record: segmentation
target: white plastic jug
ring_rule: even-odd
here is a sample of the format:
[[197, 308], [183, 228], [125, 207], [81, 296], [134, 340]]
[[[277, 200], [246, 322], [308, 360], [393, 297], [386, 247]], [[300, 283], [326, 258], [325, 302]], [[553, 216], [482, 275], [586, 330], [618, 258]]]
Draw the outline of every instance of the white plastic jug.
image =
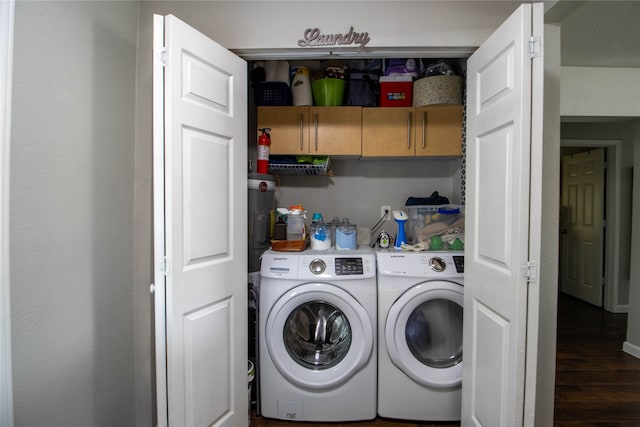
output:
[[312, 90], [310, 80], [310, 74], [308, 68], [300, 66], [301, 67], [294, 67], [290, 70], [292, 75], [291, 88], [293, 101], [293, 105], [298, 106], [313, 105]]
[[289, 208], [287, 220], [287, 227], [286, 232], [287, 240], [291, 240], [295, 241], [304, 240], [306, 237], [306, 225], [305, 227], [306, 211], [300, 206], [293, 206]]

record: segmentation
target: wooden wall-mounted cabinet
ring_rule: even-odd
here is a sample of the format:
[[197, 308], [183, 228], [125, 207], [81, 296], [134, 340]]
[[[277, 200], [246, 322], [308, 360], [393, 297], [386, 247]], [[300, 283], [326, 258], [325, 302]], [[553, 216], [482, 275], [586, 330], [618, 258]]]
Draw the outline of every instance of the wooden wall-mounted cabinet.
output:
[[267, 107], [258, 107], [258, 128], [271, 128], [271, 144], [270, 153], [276, 155], [288, 154], [293, 155], [361, 155], [362, 129], [362, 107], [327, 107], [287, 106], [281, 107], [269, 106]]
[[362, 156], [367, 157], [443, 157], [460, 156], [462, 149], [462, 127], [463, 105], [433, 105], [422, 107], [397, 107], [363, 108], [362, 117], [363, 139], [362, 150]]
[[449, 157], [460, 156], [462, 151], [462, 125], [463, 105], [434, 105], [422, 107], [322, 107], [298, 106], [258, 106], [258, 128], [271, 128], [271, 144], [270, 153], [274, 155], [354, 155], [366, 157]]

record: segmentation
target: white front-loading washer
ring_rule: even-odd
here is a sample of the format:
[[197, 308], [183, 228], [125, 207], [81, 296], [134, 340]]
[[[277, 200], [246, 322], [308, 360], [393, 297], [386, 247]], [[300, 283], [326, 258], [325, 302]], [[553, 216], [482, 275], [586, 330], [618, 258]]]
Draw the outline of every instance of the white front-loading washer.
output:
[[464, 256], [462, 252], [405, 252], [392, 249], [377, 251], [378, 285], [378, 413], [382, 417], [426, 421], [451, 421], [460, 420], [461, 406], [463, 305], [463, 286]]
[[377, 315], [376, 263], [373, 251], [366, 246], [355, 250], [340, 250], [289, 252], [266, 251], [262, 256], [259, 322], [259, 367], [261, 415], [268, 418], [305, 421], [348, 421], [372, 419], [376, 417], [377, 341], [376, 329]]

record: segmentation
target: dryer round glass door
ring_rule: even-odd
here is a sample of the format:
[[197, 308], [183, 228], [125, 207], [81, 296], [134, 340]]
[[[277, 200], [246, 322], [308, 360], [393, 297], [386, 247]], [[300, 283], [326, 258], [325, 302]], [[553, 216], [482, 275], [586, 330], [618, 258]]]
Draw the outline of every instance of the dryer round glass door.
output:
[[390, 308], [385, 325], [385, 336], [387, 351], [393, 363], [408, 376], [419, 384], [435, 387], [451, 387], [459, 385], [462, 379], [462, 342], [463, 320], [463, 289], [461, 285], [446, 281], [433, 281], [421, 283], [407, 290]]
[[348, 293], [333, 285], [325, 283], [308, 283], [297, 286], [279, 298], [268, 313], [265, 328], [265, 343], [270, 358], [281, 375], [296, 386], [311, 389], [325, 389], [343, 384], [363, 367], [372, 355], [374, 338], [373, 327], [369, 314], [359, 302]]
[[434, 368], [448, 368], [454, 366], [462, 361], [462, 336], [463, 308], [454, 301], [444, 299], [430, 299], [417, 306], [408, 317], [405, 328], [405, 337], [407, 345], [414, 357], [424, 364]]

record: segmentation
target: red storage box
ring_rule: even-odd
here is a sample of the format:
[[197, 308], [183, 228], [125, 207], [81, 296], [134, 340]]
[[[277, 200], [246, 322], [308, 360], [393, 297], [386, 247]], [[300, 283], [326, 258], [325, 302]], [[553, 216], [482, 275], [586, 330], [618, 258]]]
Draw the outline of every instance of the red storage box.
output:
[[412, 107], [413, 85], [413, 80], [406, 81], [388, 80], [388, 77], [380, 77], [380, 98], [379, 107]]

